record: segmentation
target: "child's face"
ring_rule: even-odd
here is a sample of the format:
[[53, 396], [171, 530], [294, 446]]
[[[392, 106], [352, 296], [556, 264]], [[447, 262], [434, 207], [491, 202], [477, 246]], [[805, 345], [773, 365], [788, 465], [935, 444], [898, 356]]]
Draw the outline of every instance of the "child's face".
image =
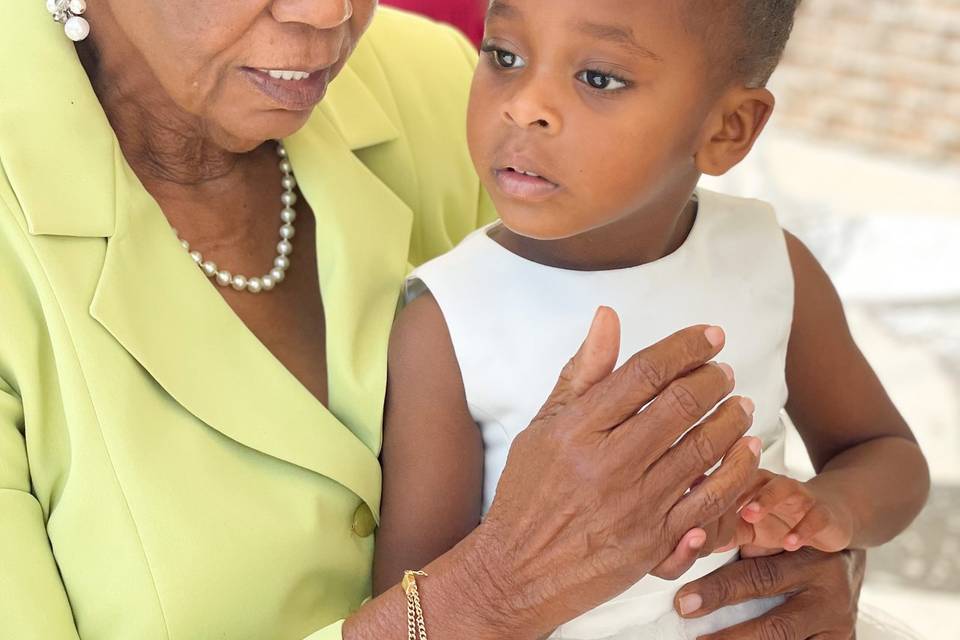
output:
[[484, 44], [484, 53], [474, 80], [469, 113], [469, 140], [474, 163], [506, 226], [516, 233], [537, 239], [560, 239], [590, 231], [652, 207], [694, 187], [699, 176], [694, 157], [703, 140], [706, 119], [717, 99], [716, 88], [710, 89], [703, 45], [684, 27], [682, 0], [497, 0], [492, 4]]

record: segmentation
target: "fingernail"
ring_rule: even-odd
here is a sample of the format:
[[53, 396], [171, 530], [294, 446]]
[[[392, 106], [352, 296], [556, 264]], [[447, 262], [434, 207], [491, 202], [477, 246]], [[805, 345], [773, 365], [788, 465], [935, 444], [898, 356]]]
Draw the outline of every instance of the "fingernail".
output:
[[792, 535], [788, 535], [784, 543], [789, 546], [797, 546], [799, 541], [799, 537], [794, 534], [790, 534]]
[[688, 615], [693, 613], [700, 609], [703, 603], [701, 597], [697, 594], [691, 594], [680, 597], [679, 602], [680, 610], [682, 615]]
[[750, 438], [748, 445], [749, 448], [757, 458], [760, 456], [762, 444], [758, 438]]
[[742, 407], [747, 414], [752, 416], [755, 412], [756, 407], [754, 402], [750, 398], [744, 397], [740, 399], [740, 403]]
[[719, 327], [715, 326], [710, 326], [705, 332], [706, 337], [712, 346], [717, 347], [721, 346], [724, 342], [725, 335], [723, 330]]
[[728, 364], [724, 363], [720, 363], [717, 365], [724, 373], [730, 382], [734, 381], [735, 376], [733, 368]]
[[746, 510], [752, 512], [756, 513], [760, 512], [761, 508], [758, 502], [752, 502], [746, 506]]
[[694, 536], [689, 539], [688, 543], [690, 548], [696, 550], [702, 549], [706, 542], [706, 538], [702, 536]]

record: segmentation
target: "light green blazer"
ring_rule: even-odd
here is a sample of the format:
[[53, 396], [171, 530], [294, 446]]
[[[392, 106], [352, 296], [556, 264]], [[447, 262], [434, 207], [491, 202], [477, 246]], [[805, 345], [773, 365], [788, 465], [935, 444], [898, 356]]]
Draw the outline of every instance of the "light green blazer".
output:
[[0, 410], [0, 638], [15, 640], [339, 639], [339, 620], [357, 608], [369, 594], [374, 525], [380, 501], [379, 451], [388, 333], [407, 269], [443, 251], [493, 215], [467, 157], [464, 117], [474, 53], [452, 30], [384, 9], [307, 127], [286, 142], [302, 191], [316, 213], [318, 268], [327, 315], [330, 409], [322, 407], [245, 327], [183, 251], [158, 207], [129, 169], [70, 43], [38, 0], [5, 1], [0, 30]]

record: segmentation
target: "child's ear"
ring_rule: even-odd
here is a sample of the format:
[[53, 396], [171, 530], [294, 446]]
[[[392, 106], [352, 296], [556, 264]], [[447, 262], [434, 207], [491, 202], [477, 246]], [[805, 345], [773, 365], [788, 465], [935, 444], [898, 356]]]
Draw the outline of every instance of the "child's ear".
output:
[[715, 176], [723, 175], [743, 160], [751, 150], [755, 142], [769, 120], [775, 105], [775, 99], [772, 93], [765, 88], [751, 88], [741, 87], [730, 91], [721, 99], [709, 121], [705, 136], [706, 140], [696, 154], [695, 159], [698, 170], [702, 173]]

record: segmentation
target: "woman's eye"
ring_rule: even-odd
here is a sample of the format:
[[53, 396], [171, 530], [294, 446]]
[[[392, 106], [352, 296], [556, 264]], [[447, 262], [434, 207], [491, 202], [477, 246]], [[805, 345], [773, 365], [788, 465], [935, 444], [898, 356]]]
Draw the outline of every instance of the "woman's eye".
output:
[[628, 83], [614, 76], [596, 71], [588, 71], [581, 72], [577, 78], [592, 88], [603, 91], [613, 91], [625, 88]]
[[500, 49], [491, 49], [490, 53], [496, 65], [501, 68], [510, 69], [522, 68], [527, 65], [525, 62], [520, 56], [508, 51]]

